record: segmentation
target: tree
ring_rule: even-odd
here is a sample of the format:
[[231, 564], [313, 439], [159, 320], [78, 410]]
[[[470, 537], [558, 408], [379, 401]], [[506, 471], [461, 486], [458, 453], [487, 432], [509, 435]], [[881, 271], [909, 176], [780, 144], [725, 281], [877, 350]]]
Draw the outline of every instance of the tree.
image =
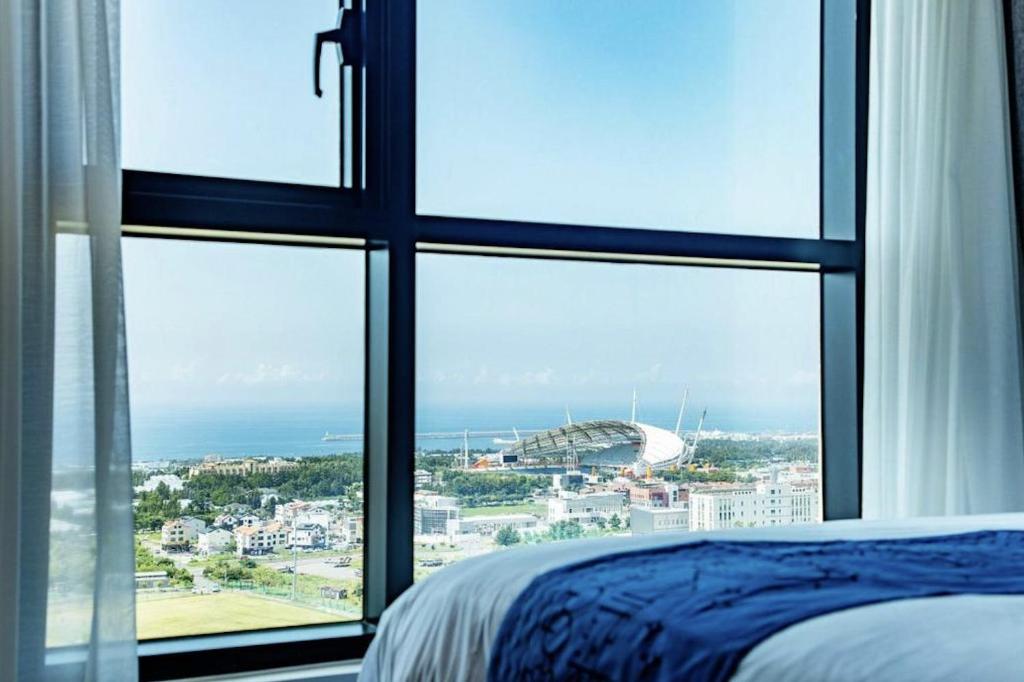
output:
[[507, 547], [517, 544], [521, 541], [521, 537], [518, 531], [510, 526], [503, 526], [498, 532], [495, 539], [498, 545]]
[[612, 529], [617, 530], [621, 528], [622, 522], [618, 514], [613, 514], [609, 520], [609, 524]]
[[578, 538], [582, 536], [582, 528], [578, 521], [574, 520], [565, 520], [553, 523], [549, 528], [548, 533], [549, 538], [553, 540], [561, 540]]
[[597, 527], [602, 530], [606, 528], [607, 523], [605, 519], [602, 517], [598, 517], [595, 522]]

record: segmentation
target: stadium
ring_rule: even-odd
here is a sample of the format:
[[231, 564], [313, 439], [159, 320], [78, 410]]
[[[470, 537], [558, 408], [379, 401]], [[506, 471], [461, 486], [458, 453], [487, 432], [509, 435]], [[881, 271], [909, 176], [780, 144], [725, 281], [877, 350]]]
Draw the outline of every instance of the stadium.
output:
[[570, 418], [567, 424], [520, 438], [499, 452], [496, 459], [503, 466], [519, 466], [542, 462], [561, 461], [570, 467], [631, 468], [638, 473], [675, 466], [684, 466], [692, 461], [700, 435], [706, 413], [702, 415], [697, 429], [690, 442], [686, 442], [680, 432], [682, 409], [674, 432], [666, 429], [635, 421], [635, 407], [633, 420], [592, 420], [573, 423]]

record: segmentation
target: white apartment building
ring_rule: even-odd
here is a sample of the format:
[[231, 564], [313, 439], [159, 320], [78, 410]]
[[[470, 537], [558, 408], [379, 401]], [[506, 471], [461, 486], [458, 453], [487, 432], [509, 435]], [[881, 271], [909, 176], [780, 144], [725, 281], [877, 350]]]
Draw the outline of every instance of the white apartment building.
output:
[[816, 481], [790, 482], [769, 481], [751, 485], [691, 490], [690, 496], [689, 523], [690, 530], [717, 530], [741, 527], [761, 527], [820, 522], [819, 488]]
[[433, 477], [430, 471], [421, 469], [416, 469], [414, 473], [414, 479], [415, 487], [418, 489], [431, 485]]
[[548, 521], [552, 523], [562, 521], [575, 520], [581, 523], [593, 523], [599, 518], [608, 519], [614, 515], [622, 516], [625, 510], [626, 497], [623, 493], [615, 492], [584, 494], [578, 494], [562, 491], [557, 498], [549, 498], [548, 503]]
[[530, 514], [506, 514], [508, 515], [481, 516], [457, 518], [447, 521], [447, 531], [449, 535], [468, 534], [495, 535], [502, 527], [509, 527], [516, 530], [526, 530], [536, 528], [538, 524], [538, 518]]
[[198, 540], [197, 542], [199, 553], [206, 556], [226, 551], [230, 546], [234, 535], [229, 531], [219, 528], [214, 527], [198, 533]]
[[324, 528], [316, 524], [301, 524], [295, 526], [291, 533], [291, 542], [292, 546], [302, 549], [309, 549], [320, 548], [325, 545], [326, 535]]
[[344, 541], [349, 544], [356, 544], [362, 542], [363, 536], [363, 516], [349, 515], [342, 520], [341, 529], [341, 536]]
[[633, 535], [673, 531], [689, 531], [689, 510], [683, 507], [672, 508], [668, 507], [653, 507], [631, 506], [630, 511], [630, 529]]
[[443, 535], [447, 533], [449, 521], [460, 519], [460, 509], [456, 498], [425, 492], [414, 495], [414, 535]]
[[279, 522], [273, 521], [262, 525], [254, 526], [240, 526], [234, 530], [234, 534], [236, 545], [236, 552], [237, 556], [254, 555], [259, 555], [277, 551], [286, 547], [289, 543], [289, 530]]
[[186, 550], [197, 541], [198, 533], [206, 528], [205, 522], [197, 518], [185, 516], [180, 518], [166, 521], [161, 528], [161, 549], [168, 551]]

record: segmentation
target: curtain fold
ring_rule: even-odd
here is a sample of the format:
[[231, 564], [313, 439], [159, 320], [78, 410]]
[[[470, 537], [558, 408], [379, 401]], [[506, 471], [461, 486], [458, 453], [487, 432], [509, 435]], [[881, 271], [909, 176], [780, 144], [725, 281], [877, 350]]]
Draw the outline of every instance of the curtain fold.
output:
[[0, 527], [7, 556], [0, 564], [4, 613], [14, 615], [0, 626], [0, 680], [133, 680], [137, 678], [128, 396], [120, 259], [119, 0], [0, 0], [0, 368]]
[[866, 247], [863, 508], [866, 518], [1021, 510], [1024, 506], [1024, 432], [1018, 268], [1003, 9], [999, 0], [875, 0], [872, 15]]

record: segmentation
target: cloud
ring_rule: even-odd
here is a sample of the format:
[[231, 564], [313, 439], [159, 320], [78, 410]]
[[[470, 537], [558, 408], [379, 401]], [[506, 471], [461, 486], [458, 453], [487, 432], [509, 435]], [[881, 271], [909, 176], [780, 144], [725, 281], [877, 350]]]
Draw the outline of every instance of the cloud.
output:
[[192, 361], [188, 363], [176, 363], [169, 368], [170, 379], [173, 382], [187, 383], [196, 380], [196, 362]]
[[657, 363], [652, 365], [647, 369], [636, 373], [635, 380], [639, 382], [656, 383], [660, 381], [662, 374], [662, 363]]
[[788, 377], [787, 382], [789, 385], [802, 387], [813, 386], [818, 386], [820, 379], [819, 373], [806, 370], [799, 370], [794, 372]]
[[320, 383], [327, 379], [327, 373], [323, 371], [311, 372], [302, 370], [290, 364], [259, 363], [253, 370], [246, 372], [236, 372], [224, 373], [216, 380], [219, 385], [278, 385]]

